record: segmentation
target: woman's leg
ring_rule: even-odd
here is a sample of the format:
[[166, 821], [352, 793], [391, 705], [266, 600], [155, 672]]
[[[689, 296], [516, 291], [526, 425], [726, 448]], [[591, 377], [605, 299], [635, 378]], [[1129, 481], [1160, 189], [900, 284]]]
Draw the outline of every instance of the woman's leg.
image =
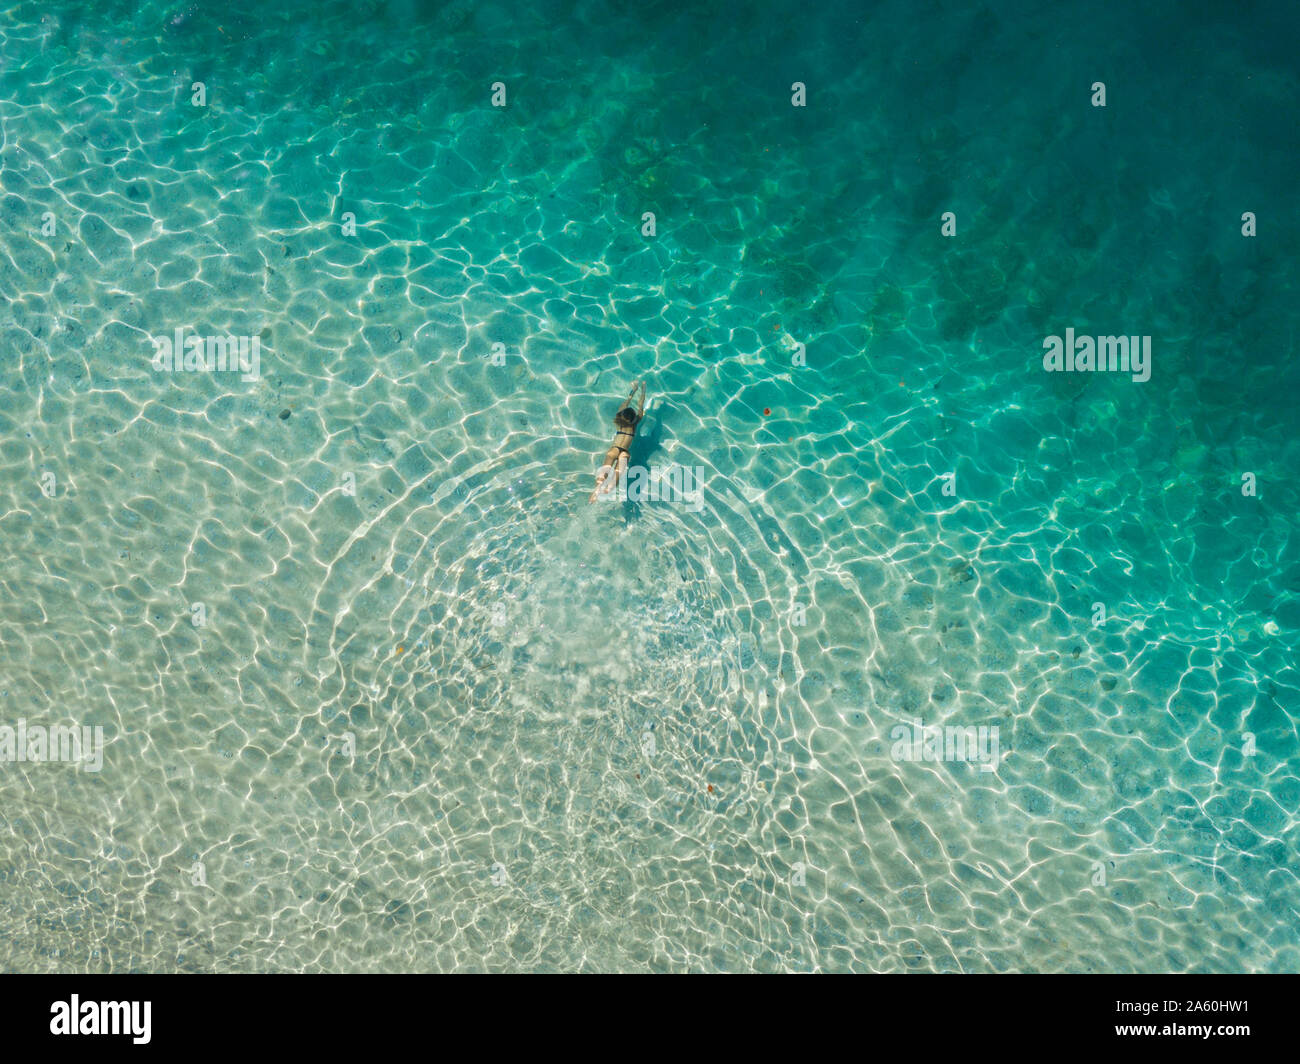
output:
[[611, 476], [614, 472], [614, 467], [610, 465], [605, 465], [596, 473], [596, 487], [589, 499], [589, 503], [594, 503], [599, 494], [606, 493], [613, 487], [615, 477]]

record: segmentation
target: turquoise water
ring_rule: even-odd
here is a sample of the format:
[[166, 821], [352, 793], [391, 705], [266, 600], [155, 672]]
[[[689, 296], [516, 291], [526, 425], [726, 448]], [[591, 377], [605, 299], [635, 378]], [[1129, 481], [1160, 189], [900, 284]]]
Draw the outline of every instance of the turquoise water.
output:
[[[616, 5], [538, 4], [91, 4], [9, 3], [0, 23], [0, 725], [102, 727], [102, 767], [36, 760], [0, 762], [0, 968], [9, 971], [1294, 971], [1300, 968], [1300, 744], [1296, 724], [1300, 575], [1296, 332], [1297, 13], [1293, 4], [1146, 4], [1141, 12], [1036, 4]], [[651, 394], [633, 461], [702, 471], [697, 501], [585, 502], [619, 401], [637, 377]], [[1043, 341], [1066, 333], [1151, 337], [1150, 374], [1045, 372]], [[258, 339], [259, 373], [158, 371], [152, 339], [175, 332]], [[998, 729], [996, 763], [900, 757], [893, 729], [920, 725]]]

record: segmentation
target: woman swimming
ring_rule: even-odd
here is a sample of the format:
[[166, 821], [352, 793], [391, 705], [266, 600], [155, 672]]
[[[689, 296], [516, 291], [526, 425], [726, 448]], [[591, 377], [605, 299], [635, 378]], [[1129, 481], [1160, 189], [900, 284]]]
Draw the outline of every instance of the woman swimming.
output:
[[[646, 399], [645, 383], [637, 380], [632, 386], [627, 399], [614, 417], [614, 424], [617, 430], [613, 443], [604, 455], [602, 467], [596, 474], [596, 487], [589, 499], [589, 503], [594, 503], [599, 495], [609, 493], [626, 474], [630, 447], [638, 425], [643, 416]], [[631, 401], [639, 385], [641, 394], [637, 410], [632, 410]]]

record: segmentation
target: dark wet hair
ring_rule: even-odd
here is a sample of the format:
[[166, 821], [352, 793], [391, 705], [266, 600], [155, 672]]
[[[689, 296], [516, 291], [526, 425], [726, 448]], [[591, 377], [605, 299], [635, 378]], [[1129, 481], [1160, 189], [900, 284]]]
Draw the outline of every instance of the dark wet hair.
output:
[[637, 422], [637, 416], [634, 410], [629, 406], [618, 411], [614, 418], [615, 424], [620, 426], [633, 427]]

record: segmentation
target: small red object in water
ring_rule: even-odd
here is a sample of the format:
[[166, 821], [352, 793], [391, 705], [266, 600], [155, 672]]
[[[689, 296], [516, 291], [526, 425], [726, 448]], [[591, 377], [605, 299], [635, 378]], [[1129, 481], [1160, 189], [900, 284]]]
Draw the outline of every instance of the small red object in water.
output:
[[711, 784], [710, 783], [707, 787], [708, 793], [713, 793], [714, 789], [713, 785]]
[[763, 413], [764, 416], [770, 416], [771, 412], [770, 408], [764, 408]]

